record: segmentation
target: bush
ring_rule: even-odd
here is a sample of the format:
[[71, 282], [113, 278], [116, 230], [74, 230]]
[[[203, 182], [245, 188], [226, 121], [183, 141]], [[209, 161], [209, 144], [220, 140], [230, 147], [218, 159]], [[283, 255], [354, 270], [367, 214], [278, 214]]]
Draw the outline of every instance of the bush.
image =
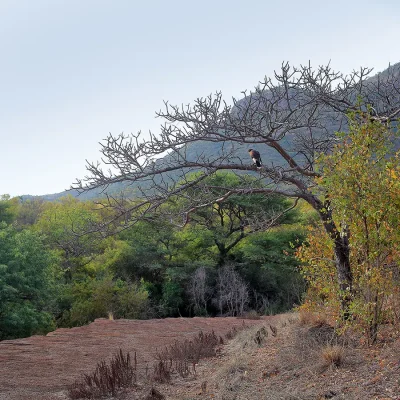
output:
[[111, 359], [108, 365], [104, 360], [98, 363], [95, 371], [91, 374], [86, 374], [79, 380], [70, 386], [68, 390], [68, 395], [70, 399], [92, 399], [110, 395], [115, 396], [121, 389], [134, 386], [137, 378], [136, 373], [137, 369], [136, 352], [134, 358], [134, 364], [132, 367], [130, 355], [128, 352], [125, 356], [121, 348], [118, 354], [117, 354]]
[[154, 367], [154, 379], [161, 382], [169, 380], [171, 372], [175, 372], [184, 377], [196, 372], [195, 367], [201, 358], [211, 357], [215, 355], [215, 347], [223, 343], [223, 339], [221, 337], [217, 337], [213, 330], [211, 333], [203, 333], [201, 330], [198, 335], [191, 340], [186, 340], [182, 342], [176, 342], [172, 345], [167, 347], [162, 351], [158, 352], [157, 356], [158, 360]]
[[145, 314], [148, 304], [148, 293], [142, 286], [135, 283], [130, 283], [119, 280], [115, 280], [110, 276], [106, 276], [102, 278], [94, 279], [88, 277], [82, 282], [75, 282], [71, 288], [67, 288], [67, 295], [71, 302], [71, 308], [65, 311], [62, 317], [61, 324], [67, 326], [78, 326], [86, 324], [97, 318], [107, 317], [111, 312], [116, 319], [122, 318], [133, 319], [141, 318]]

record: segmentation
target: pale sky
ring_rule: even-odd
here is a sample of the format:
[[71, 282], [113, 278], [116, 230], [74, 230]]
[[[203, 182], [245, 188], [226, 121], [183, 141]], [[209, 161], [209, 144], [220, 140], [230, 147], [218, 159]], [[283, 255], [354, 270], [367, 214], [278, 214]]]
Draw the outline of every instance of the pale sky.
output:
[[362, 66], [374, 67], [376, 73], [399, 61], [400, 15], [400, 2], [395, 0], [369, 1], [334, 1], [206, 0], [196, 1], [158, 0], [0, 0], [0, 194], [20, 195], [25, 194], [40, 195], [59, 192], [68, 188], [75, 179], [85, 176], [85, 159], [92, 161], [99, 159], [99, 143], [110, 131], [114, 134], [153, 130], [157, 132], [160, 121], [155, 118], [155, 112], [163, 106], [163, 100], [185, 104], [220, 89], [226, 98], [239, 97], [242, 90], [250, 90], [266, 75], [270, 76], [285, 60], [296, 66], [310, 62], [316, 66], [330, 62], [335, 69], [347, 73]]

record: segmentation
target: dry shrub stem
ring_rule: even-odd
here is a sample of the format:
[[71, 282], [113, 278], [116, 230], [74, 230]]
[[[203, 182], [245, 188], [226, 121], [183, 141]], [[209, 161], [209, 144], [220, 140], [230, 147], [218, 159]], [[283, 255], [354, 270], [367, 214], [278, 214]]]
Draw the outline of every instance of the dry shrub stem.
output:
[[182, 342], [176, 342], [172, 345], [157, 353], [157, 361], [154, 366], [153, 377], [154, 380], [160, 382], [168, 382], [171, 377], [171, 373], [177, 373], [182, 377], [186, 377], [191, 374], [196, 374], [196, 365], [200, 359], [214, 356], [216, 352], [215, 348], [219, 345], [224, 343], [222, 337], [217, 337], [213, 330], [211, 333], [203, 333], [201, 330], [198, 335], [191, 340], [186, 340]]
[[114, 396], [122, 389], [136, 385], [137, 373], [137, 363], [136, 352], [134, 356], [134, 364], [132, 367], [130, 355], [128, 352], [125, 356], [121, 348], [120, 351], [112, 358], [108, 364], [104, 361], [99, 362], [94, 372], [90, 374], [84, 374], [82, 378], [74, 382], [68, 389], [68, 395], [71, 400], [80, 399], [92, 399], [110, 395]]

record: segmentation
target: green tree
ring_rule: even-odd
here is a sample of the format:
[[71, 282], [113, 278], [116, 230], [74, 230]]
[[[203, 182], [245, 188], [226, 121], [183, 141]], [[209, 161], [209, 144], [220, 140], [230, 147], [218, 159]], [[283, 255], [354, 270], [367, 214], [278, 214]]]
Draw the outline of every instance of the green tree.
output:
[[399, 291], [400, 237], [398, 231], [398, 217], [400, 205], [400, 171], [399, 154], [393, 152], [393, 146], [399, 134], [398, 129], [373, 120], [364, 114], [354, 114], [350, 120], [349, 133], [339, 135], [341, 142], [335, 146], [333, 153], [321, 157], [322, 177], [318, 179], [319, 194], [328, 198], [326, 212], [330, 212], [334, 225], [342, 227], [341, 233], [349, 248], [349, 256], [352, 278], [352, 292], [342, 293], [337, 281], [331, 279], [334, 266], [332, 262], [332, 248], [326, 237], [319, 232], [318, 236], [309, 237], [310, 246], [304, 248], [300, 255], [303, 261], [308, 263], [303, 270], [311, 285], [310, 294], [324, 303], [330, 303], [330, 307], [338, 314], [338, 297], [348, 297], [353, 317], [364, 327], [370, 342], [376, 342], [379, 324], [394, 311], [388, 304], [388, 300]]
[[299, 224], [278, 227], [267, 232], [260, 232], [246, 238], [235, 251], [235, 255], [240, 273], [250, 285], [252, 297], [252, 307], [262, 314], [272, 314], [289, 310], [295, 305], [300, 305], [305, 291], [305, 282], [299, 272], [299, 262], [295, 256], [296, 250], [304, 240], [306, 228]]
[[[265, 195], [261, 194], [249, 194], [248, 196], [232, 195], [221, 201], [214, 202], [213, 199], [223, 196], [224, 192], [223, 188], [230, 188], [234, 190], [243, 184], [243, 178], [232, 173], [220, 172], [208, 178], [204, 182], [210, 189], [204, 200], [208, 205], [200, 208], [191, 214], [189, 225], [204, 228], [209, 232], [218, 255], [218, 265], [223, 266], [227, 261], [232, 251], [243, 239], [256, 232], [268, 230], [280, 224], [291, 223], [298, 217], [297, 212], [291, 210], [293, 202], [281, 196], [274, 194]], [[251, 176], [247, 176], [248, 185], [262, 188], [263, 184]], [[195, 189], [190, 189], [187, 193], [190, 197]]]
[[5, 194], [6, 195], [0, 195], [0, 223], [4, 221], [7, 225], [13, 222], [16, 216], [16, 200], [10, 198], [10, 196]]
[[38, 220], [41, 214], [45, 210], [46, 206], [45, 201], [41, 198], [31, 198], [33, 199], [19, 200], [16, 215], [16, 226], [20, 229], [28, 228], [35, 224]]
[[65, 271], [69, 271], [70, 276], [74, 269], [86, 264], [97, 254], [101, 252], [102, 241], [102, 237], [97, 233], [88, 234], [93, 224], [100, 221], [102, 217], [100, 209], [96, 208], [95, 204], [91, 202], [81, 202], [71, 196], [67, 196], [56, 202], [50, 202], [45, 204], [38, 220], [33, 228], [45, 235], [47, 243], [53, 248], [58, 250], [62, 261], [62, 266]]
[[14, 228], [3, 224], [0, 228], [0, 339], [24, 337], [39, 333], [45, 333], [55, 328], [52, 314], [54, 305], [53, 301], [57, 275], [56, 270], [57, 258], [44, 246], [42, 237], [31, 231], [16, 232]]

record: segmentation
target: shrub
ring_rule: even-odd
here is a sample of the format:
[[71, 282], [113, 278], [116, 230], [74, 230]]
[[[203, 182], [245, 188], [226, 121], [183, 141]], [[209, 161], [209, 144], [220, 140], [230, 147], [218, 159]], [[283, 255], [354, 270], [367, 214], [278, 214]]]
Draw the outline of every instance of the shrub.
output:
[[315, 327], [320, 327], [326, 325], [328, 325], [327, 316], [321, 313], [308, 311], [304, 310], [300, 310], [299, 315], [299, 321], [300, 325], [305, 325]]
[[130, 355], [128, 352], [125, 356], [121, 348], [120, 351], [111, 359], [109, 365], [104, 361], [99, 362], [94, 372], [90, 374], [84, 374], [82, 378], [73, 383], [68, 389], [68, 395], [70, 399], [92, 399], [110, 395], [114, 396], [122, 389], [135, 385], [137, 377], [136, 374], [137, 369], [136, 352], [134, 358], [134, 364], [132, 367]]
[[153, 372], [153, 380], [160, 383], [165, 383], [170, 382], [171, 378], [171, 374], [172, 362], [163, 359], [159, 359], [154, 365]]
[[152, 388], [148, 394], [144, 399], [145, 400], [165, 400], [166, 398], [163, 394], [156, 389], [154, 388]]
[[242, 325], [239, 327], [234, 326], [225, 334], [225, 338], [228, 340], [232, 340], [238, 333], [247, 328], [247, 326], [243, 321]]
[[119, 279], [114, 279], [110, 274], [94, 278], [86, 277], [83, 282], [74, 282], [72, 286], [66, 290], [70, 293], [65, 294], [70, 297], [71, 304], [71, 308], [63, 313], [60, 325], [65, 326], [79, 326], [90, 323], [97, 318], [108, 317], [109, 313], [112, 313], [115, 319], [125, 318], [130, 319], [140, 318], [145, 313], [148, 306], [148, 294], [141, 284], [125, 282]]
[[175, 372], [184, 377], [196, 372], [195, 367], [201, 358], [211, 357], [215, 355], [215, 347], [223, 343], [223, 339], [221, 337], [217, 337], [214, 331], [207, 333], [201, 332], [191, 340], [186, 340], [182, 342], [176, 342], [172, 345], [167, 347], [162, 351], [157, 354], [158, 361], [154, 367], [154, 379], [160, 381], [166, 381], [167, 379], [168, 373]]

